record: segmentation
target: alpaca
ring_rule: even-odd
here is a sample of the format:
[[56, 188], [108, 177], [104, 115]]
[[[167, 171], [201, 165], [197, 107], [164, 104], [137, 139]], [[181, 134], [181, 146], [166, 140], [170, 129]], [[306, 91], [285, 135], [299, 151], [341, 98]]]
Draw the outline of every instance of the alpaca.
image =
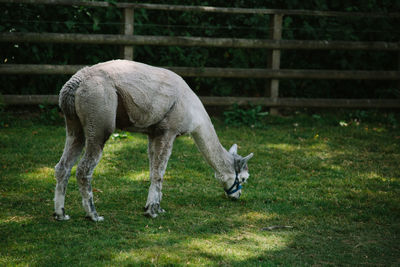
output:
[[62, 156], [55, 168], [55, 175], [57, 182], [55, 190], [55, 210], [54, 217], [58, 220], [69, 220], [69, 216], [65, 214], [64, 206], [66, 190], [71, 169], [85, 147], [84, 154], [78, 164], [76, 174], [82, 199], [82, 203], [88, 218], [94, 221], [102, 221], [103, 217], [97, 214], [94, 204], [91, 183], [93, 172], [101, 157], [103, 148], [105, 143], [116, 128], [148, 134], [148, 151], [150, 166], [150, 178], [151, 182], [145, 207], [145, 215], [154, 218], [160, 213], [165, 212], [161, 207], [163, 177], [165, 172], [175, 138], [184, 134], [191, 134], [207, 162], [215, 171], [215, 176], [221, 183], [227, 195], [233, 199], [238, 199], [241, 194], [242, 185], [249, 177], [247, 163], [254, 153], [242, 158], [237, 153], [236, 143], [228, 151], [221, 145], [207, 112], [199, 99], [180, 76], [168, 70], [136, 62], [125, 60], [114, 60], [81, 69], [69, 79], [61, 89], [59, 97], [59, 105], [64, 114], [66, 126], [66, 141]]

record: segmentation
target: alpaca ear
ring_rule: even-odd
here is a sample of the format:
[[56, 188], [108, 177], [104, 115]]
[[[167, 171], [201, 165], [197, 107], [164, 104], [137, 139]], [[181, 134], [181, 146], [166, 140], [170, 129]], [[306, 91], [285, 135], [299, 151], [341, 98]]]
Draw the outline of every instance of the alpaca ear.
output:
[[252, 153], [249, 154], [249, 155], [243, 158], [243, 161], [246, 163], [255, 155]]
[[229, 153], [233, 154], [237, 154], [237, 144], [233, 144], [231, 148], [229, 149]]
[[255, 154], [251, 153], [245, 157], [240, 159], [236, 161], [236, 167], [237, 165], [239, 169], [241, 172], [246, 165], [250, 158], [251, 159], [254, 155]]
[[239, 160], [239, 166], [240, 170], [242, 170], [250, 159], [252, 158], [254, 154], [252, 153], [249, 154], [249, 155]]

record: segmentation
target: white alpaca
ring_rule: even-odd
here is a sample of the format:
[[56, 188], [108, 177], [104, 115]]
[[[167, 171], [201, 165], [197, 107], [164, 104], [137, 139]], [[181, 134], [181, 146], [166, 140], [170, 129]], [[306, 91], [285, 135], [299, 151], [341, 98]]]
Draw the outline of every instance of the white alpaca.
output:
[[180, 135], [190, 133], [206, 160], [216, 172], [215, 176], [222, 184], [228, 196], [237, 200], [241, 194], [241, 184], [245, 182], [249, 176], [247, 162], [253, 155], [252, 153], [243, 158], [237, 154], [237, 146], [233, 145], [228, 153], [221, 145], [208, 115], [199, 99], [180, 76], [168, 70], [126, 60], [115, 60], [87, 67], [79, 71], [65, 84], [60, 92], [59, 104], [65, 116], [66, 128], [66, 141], [63, 154], [55, 169], [57, 183], [55, 191], [55, 219], [60, 220], [68, 220], [69, 216], [65, 214], [64, 207], [66, 189], [70, 175], [71, 169], [85, 146], [85, 152], [78, 165], [76, 175], [82, 197], [83, 206], [89, 218], [95, 221], [103, 220], [95, 210], [91, 185], [92, 174], [101, 157], [103, 146], [113, 132], [117, 128], [148, 134], [148, 150], [150, 165], [150, 177], [151, 183], [145, 208], [145, 214], [154, 218], [160, 213], [165, 211], [160, 207], [163, 177], [175, 138]]

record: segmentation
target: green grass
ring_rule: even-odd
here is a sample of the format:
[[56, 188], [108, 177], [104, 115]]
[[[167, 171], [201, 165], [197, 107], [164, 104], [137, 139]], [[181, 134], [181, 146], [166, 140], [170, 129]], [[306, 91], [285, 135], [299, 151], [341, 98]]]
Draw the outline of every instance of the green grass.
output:
[[[95, 223], [85, 220], [76, 179], [72, 176], [69, 184], [66, 201], [66, 211], [71, 217], [71, 221], [59, 222], [53, 220], [53, 193], [55, 184], [53, 167], [61, 155], [65, 138], [64, 125], [49, 125], [35, 119], [6, 114], [0, 133], [0, 265], [70, 266], [81, 265], [147, 266], [180, 265], [270, 266], [281, 265], [287, 266], [330, 265], [342, 266], [371, 265], [400, 266], [400, 259], [400, 130], [387, 124], [365, 123], [340, 126], [338, 119], [324, 120], [324, 116], [296, 116], [285, 119], [270, 118], [265, 129], [253, 129], [249, 127], [229, 127], [216, 120], [215, 126], [223, 146], [230, 147], [235, 141], [239, 146], [239, 153], [245, 155], [253, 151], [255, 155], [249, 164], [250, 178], [239, 201], [231, 201], [226, 198], [222, 189], [213, 177], [213, 172], [202, 158], [191, 138], [187, 136], [177, 139], [165, 176], [162, 206], [168, 211], [154, 220], [142, 216], [149, 183], [148, 179], [147, 138], [136, 133], [108, 140], [102, 160], [95, 171], [93, 185], [97, 210], [105, 218], [105, 222]], [[294, 229], [261, 230], [270, 225], [291, 225]]]

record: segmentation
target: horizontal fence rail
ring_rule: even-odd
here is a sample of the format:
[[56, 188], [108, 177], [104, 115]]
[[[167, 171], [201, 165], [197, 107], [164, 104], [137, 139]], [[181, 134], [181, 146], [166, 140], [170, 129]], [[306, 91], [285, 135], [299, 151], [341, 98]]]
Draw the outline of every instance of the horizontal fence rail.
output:
[[[376, 41], [372, 42], [348, 41], [282, 40], [282, 26], [283, 16], [292, 15], [302, 16], [380, 18], [400, 18], [400, 12], [376, 13], [299, 10], [294, 10], [217, 7], [135, 3], [65, 0], [0, 0], [0, 3], [19, 4], [33, 4], [83, 6], [97, 8], [118, 8], [124, 10], [124, 34], [102, 34], [7, 32], [0, 33], [0, 42], [15, 43], [41, 43], [115, 45], [124, 47], [124, 59], [133, 59], [133, 46], [145, 45], [152, 46], [170, 46], [232, 48], [266, 49], [271, 51], [267, 68], [171, 67], [165, 67], [182, 76], [191, 77], [253, 78], [268, 80], [267, 87], [270, 97], [200, 97], [205, 105], [220, 106], [229, 106], [233, 104], [246, 105], [251, 104], [271, 107], [271, 115], [275, 107], [318, 107], [335, 108], [339, 107], [352, 108], [400, 108], [400, 99], [309, 99], [279, 98], [279, 79], [318, 79], [341, 80], [400, 80], [400, 56], [398, 69], [389, 71], [375, 70], [362, 71], [358, 70], [326, 70], [304, 69], [280, 69], [281, 50], [345, 50], [382, 51], [400, 54], [400, 42], [388, 42]], [[175, 36], [153, 36], [133, 35], [134, 22], [133, 18], [134, 10], [139, 8], [168, 11], [264, 15], [272, 15], [269, 39], [222, 38]], [[85, 65], [15, 64], [0, 64], [0, 75], [73, 74]], [[58, 102], [58, 95], [3, 95], [1, 100], [8, 104], [15, 105], [36, 104], [43, 103], [54, 104]]]
[[128, 8], [142, 8], [152, 10], [175, 11], [205, 12], [212, 13], [244, 14], [274, 15], [277, 14], [289, 15], [312, 16], [337, 17], [357, 17], [380, 18], [384, 17], [399, 18], [400, 14], [399, 12], [378, 13], [364, 12], [349, 12], [327, 11], [303, 10], [270, 9], [260, 8], [238, 8], [224, 7], [202, 6], [173, 5], [161, 4], [131, 3], [88, 1], [62, 0], [0, 0], [0, 3], [40, 4], [53, 5], [85, 6], [90, 7], [105, 7]]
[[369, 50], [392, 51], [400, 51], [400, 42], [361, 42], [339, 41], [317, 41], [295, 40], [279, 40], [257, 39], [231, 38], [188, 37], [154, 36], [106, 34], [75, 34], [53, 33], [0, 33], [0, 42], [10, 42], [19, 43], [23, 42], [34, 43], [57, 43], [80, 44], [94, 44], [117, 45], [143, 45], [166, 46], [213, 47], [251, 48], [275, 49], [312, 50]]
[[[211, 77], [234, 78], [286, 79], [321, 79], [344, 80], [357, 80], [361, 79], [366, 80], [400, 80], [400, 71], [350, 71], [328, 70], [316, 70], [294, 69], [281, 69], [277, 70], [267, 69], [228, 68], [206, 68], [184, 67], [163, 67], [185, 77]], [[0, 74], [46, 74], [50, 75], [59, 74], [73, 74], [84, 67], [86, 65], [49, 65], [41, 64], [37, 65], [33, 64], [4, 64], [0, 66]]]

